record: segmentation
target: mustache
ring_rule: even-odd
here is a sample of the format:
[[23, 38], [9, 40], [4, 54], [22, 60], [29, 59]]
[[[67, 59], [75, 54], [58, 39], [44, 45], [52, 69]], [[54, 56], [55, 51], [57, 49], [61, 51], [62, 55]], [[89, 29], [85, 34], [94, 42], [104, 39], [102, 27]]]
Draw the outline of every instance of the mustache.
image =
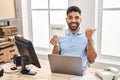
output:
[[73, 23], [69, 23], [72, 24], [79, 24], [76, 22], [71, 22]]

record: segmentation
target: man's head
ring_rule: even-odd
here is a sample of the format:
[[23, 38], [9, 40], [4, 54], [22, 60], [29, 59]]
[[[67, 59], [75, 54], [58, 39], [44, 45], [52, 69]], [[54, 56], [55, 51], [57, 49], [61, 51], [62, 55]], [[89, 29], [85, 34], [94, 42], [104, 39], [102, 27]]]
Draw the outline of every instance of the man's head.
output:
[[81, 10], [76, 6], [70, 6], [67, 10], [67, 14], [66, 21], [68, 25], [70, 30], [72, 31], [76, 31], [79, 30], [79, 26], [82, 19], [81, 16]]

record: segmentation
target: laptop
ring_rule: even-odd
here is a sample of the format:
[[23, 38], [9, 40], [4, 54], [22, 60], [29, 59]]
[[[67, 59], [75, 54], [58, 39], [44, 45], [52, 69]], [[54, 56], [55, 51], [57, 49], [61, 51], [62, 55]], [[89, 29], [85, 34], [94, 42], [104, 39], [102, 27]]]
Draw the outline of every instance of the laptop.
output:
[[50, 67], [52, 73], [60, 73], [67, 74], [76, 75], [83, 76], [83, 74], [82, 61], [81, 57], [66, 56], [64, 56], [56, 54], [48, 54], [48, 56]]

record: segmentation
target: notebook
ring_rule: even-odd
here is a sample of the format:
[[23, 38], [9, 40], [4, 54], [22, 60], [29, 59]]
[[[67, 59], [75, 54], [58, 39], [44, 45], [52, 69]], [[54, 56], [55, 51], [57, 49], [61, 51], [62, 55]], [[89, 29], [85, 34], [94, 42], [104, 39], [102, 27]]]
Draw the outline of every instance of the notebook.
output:
[[56, 73], [70, 74], [75, 75], [83, 76], [83, 74], [82, 61], [81, 57], [66, 56], [58, 55], [56, 54], [52, 55], [54, 54], [49, 54], [48, 57], [50, 66], [51, 72]]

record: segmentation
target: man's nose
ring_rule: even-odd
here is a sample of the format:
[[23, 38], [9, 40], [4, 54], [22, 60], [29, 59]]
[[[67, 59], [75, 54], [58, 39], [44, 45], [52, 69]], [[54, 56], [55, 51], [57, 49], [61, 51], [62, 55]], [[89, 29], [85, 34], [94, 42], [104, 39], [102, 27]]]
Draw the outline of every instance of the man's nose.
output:
[[74, 18], [73, 17], [72, 22], [76, 22], [76, 19]]

